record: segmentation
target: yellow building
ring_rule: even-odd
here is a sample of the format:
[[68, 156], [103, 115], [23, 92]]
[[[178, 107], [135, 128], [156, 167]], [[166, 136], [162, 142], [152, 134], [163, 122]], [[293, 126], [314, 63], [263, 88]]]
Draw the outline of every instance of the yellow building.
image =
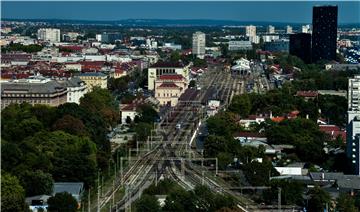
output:
[[79, 75], [79, 78], [86, 83], [88, 91], [89, 93], [95, 87], [99, 87], [105, 89], [107, 89], [107, 75], [104, 74], [100, 72], [86, 72], [88, 73], [83, 73]]
[[177, 103], [179, 98], [185, 91], [188, 85], [186, 78], [181, 75], [173, 74], [171, 75], [163, 75], [159, 76], [155, 82], [155, 97], [160, 103], [160, 105], [166, 105], [175, 106]]

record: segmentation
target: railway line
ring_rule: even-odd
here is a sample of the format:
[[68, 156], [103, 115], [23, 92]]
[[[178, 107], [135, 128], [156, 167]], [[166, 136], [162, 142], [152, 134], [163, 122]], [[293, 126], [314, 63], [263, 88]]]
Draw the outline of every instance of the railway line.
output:
[[[208, 90], [215, 90], [216, 94], [216, 98], [220, 100], [223, 106], [229, 103], [233, 95], [240, 92], [239, 87], [244, 85], [244, 83], [239, 84], [239, 78], [234, 78], [228, 73], [214, 69], [209, 71], [199, 82], [201, 89], [199, 92], [193, 92], [190, 97], [190, 101], [180, 101], [177, 106], [168, 111], [156, 128], [156, 136], [162, 137], [161, 141], [146, 153], [136, 160], [116, 181], [114, 190], [105, 194], [100, 203], [100, 209], [104, 207], [113, 197], [118, 190], [124, 187], [126, 191], [124, 197], [115, 204], [111, 209], [112, 211], [125, 210], [131, 203], [137, 199], [145, 188], [153, 182], [158, 180], [162, 175], [166, 175], [177, 181], [180, 185], [186, 189], [191, 189], [198, 184], [204, 184], [215, 190], [213, 191], [234, 195], [233, 191], [223, 189], [223, 185], [204, 175], [207, 169], [194, 168], [188, 158], [190, 152], [197, 156], [201, 157], [201, 154], [192, 149], [188, 143], [203, 116], [204, 111], [202, 105], [212, 98], [213, 93]], [[176, 127], [179, 123], [181, 124], [180, 130]]]

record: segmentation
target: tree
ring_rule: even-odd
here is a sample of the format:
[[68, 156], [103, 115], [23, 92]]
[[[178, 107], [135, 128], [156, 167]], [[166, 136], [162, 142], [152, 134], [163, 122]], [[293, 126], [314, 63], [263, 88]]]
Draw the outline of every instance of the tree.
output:
[[295, 204], [299, 205], [303, 205], [303, 200], [302, 193], [303, 195], [304, 186], [303, 184], [295, 181], [281, 180], [272, 180], [270, 183], [271, 189], [263, 191], [263, 197], [264, 201], [268, 204], [273, 204], [278, 201], [277, 197], [279, 187], [280, 189], [281, 187], [281, 200], [282, 204], [287, 205]]
[[268, 185], [271, 176], [276, 176], [280, 174], [273, 168], [273, 167], [270, 161], [263, 161], [262, 163], [256, 162], [258, 161], [254, 161], [252, 162], [244, 165], [243, 168], [244, 173], [246, 178], [251, 184], [251, 185], [256, 186]]
[[238, 114], [242, 117], [244, 118], [248, 116], [251, 110], [251, 104], [249, 96], [245, 94], [238, 96], [234, 96], [234, 97], [229, 107], [229, 110]]
[[196, 81], [195, 80], [191, 80], [189, 84], [189, 87], [192, 88], [196, 86]]
[[31, 196], [42, 195], [44, 194], [49, 195], [52, 193], [54, 181], [49, 173], [44, 173], [44, 172], [40, 170], [35, 170], [37, 171], [26, 171], [22, 174], [21, 179], [22, 185], [25, 189], [26, 193], [26, 196]]
[[345, 193], [341, 193], [337, 199], [336, 209], [340, 212], [357, 212], [358, 210], [355, 205], [355, 199], [351, 196], [350, 195]]
[[78, 204], [75, 198], [70, 194], [66, 192], [63, 192], [55, 194], [55, 196], [49, 198], [47, 202], [48, 204], [48, 211], [51, 212], [76, 212], [78, 207]]
[[154, 108], [151, 105], [147, 104], [142, 104], [144, 105], [140, 105], [137, 109], [138, 114], [139, 112], [139, 121], [151, 124], [156, 121], [157, 117], [158, 119], [158, 114]]
[[53, 126], [53, 130], [61, 130], [74, 135], [85, 135], [87, 134], [85, 125], [83, 123], [81, 120], [70, 115], [66, 114], [61, 118], [56, 121]]
[[23, 188], [21, 186], [18, 179], [16, 177], [4, 172], [2, 172], [1, 181], [1, 211], [6, 212], [20, 212], [25, 210], [25, 192]]
[[318, 186], [316, 186], [316, 187], [310, 190], [309, 193], [310, 194], [310, 198], [308, 202], [308, 211], [318, 212], [322, 212], [326, 206], [326, 205], [330, 203], [330, 195], [325, 191]]
[[157, 212], [161, 211], [161, 209], [156, 197], [151, 195], [143, 194], [140, 199], [138, 199], [135, 203], [135, 207], [137, 212]]

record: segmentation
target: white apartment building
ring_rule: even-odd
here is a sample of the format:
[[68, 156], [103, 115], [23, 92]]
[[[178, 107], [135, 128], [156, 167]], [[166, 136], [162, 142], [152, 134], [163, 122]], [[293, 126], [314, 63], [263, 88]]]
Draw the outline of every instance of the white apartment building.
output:
[[310, 33], [310, 25], [303, 25], [302, 28], [301, 32], [304, 33]]
[[279, 40], [279, 35], [264, 35], [262, 36], [263, 42], [270, 42], [275, 40]]
[[360, 75], [355, 75], [354, 78], [349, 79], [348, 84], [348, 115], [347, 120], [348, 118], [347, 132], [346, 153], [348, 158], [351, 162], [354, 174], [360, 175], [360, 108], [359, 104], [360, 92]]
[[198, 57], [202, 59], [204, 58], [205, 52], [206, 41], [206, 37], [205, 33], [200, 32], [196, 32], [193, 34], [192, 41], [192, 53], [196, 55]]
[[269, 25], [267, 29], [267, 33], [272, 34], [276, 33], [275, 32], [275, 27], [271, 25]]
[[291, 26], [289, 25], [287, 25], [286, 28], [286, 34], [292, 34], [293, 32], [293, 30]]
[[356, 111], [360, 113], [360, 75], [355, 75], [354, 78], [352, 78], [348, 80], [348, 110], [351, 111]]
[[40, 40], [48, 41], [53, 43], [60, 42], [60, 29], [50, 28], [40, 28], [37, 33], [39, 41]]
[[256, 26], [250, 25], [251, 26], [246, 26], [246, 36], [251, 37], [256, 36]]

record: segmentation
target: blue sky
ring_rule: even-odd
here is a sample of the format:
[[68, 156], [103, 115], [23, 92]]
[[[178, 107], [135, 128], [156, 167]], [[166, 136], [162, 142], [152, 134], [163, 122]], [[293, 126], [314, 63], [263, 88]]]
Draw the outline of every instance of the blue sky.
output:
[[1, 1], [1, 18], [48, 19], [96, 20], [111, 20], [134, 19], [208, 19], [225, 20], [248, 21], [262, 21], [292, 23], [311, 23], [312, 13], [312, 7], [315, 5], [338, 5], [339, 9], [338, 14], [338, 19], [339, 23], [360, 23], [360, 1], [343, 2], [325, 1], [312, 2], [308, 1], [297, 2], [293, 1], [284, 1], [272, 2], [268, 1], [262, 2], [258, 1], [248, 2], [240, 1], [216, 2], [212, 1], [208, 2], [191, 2], [187, 1], [179, 2], [169, 1], [151, 2], [147, 1], [141, 2], [117, 2], [111, 1], [107, 2], [89, 1], [76, 2], [66, 1], [59, 2], [49, 1], [40, 1], [34, 2], [28, 1], [24, 2], [14, 1]]

